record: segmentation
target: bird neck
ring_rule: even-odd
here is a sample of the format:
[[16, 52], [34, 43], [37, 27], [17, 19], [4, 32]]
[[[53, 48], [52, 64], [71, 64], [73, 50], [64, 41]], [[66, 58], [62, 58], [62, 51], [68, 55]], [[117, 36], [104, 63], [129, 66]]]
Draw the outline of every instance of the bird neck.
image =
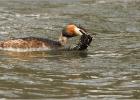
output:
[[59, 38], [59, 42], [63, 45], [66, 45], [68, 40], [68, 38], [64, 36], [62, 36], [62, 33]]

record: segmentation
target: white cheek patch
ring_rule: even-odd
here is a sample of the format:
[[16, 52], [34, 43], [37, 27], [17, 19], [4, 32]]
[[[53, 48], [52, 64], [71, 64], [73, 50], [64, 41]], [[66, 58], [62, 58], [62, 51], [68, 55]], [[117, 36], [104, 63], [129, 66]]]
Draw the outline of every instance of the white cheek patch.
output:
[[79, 28], [75, 28], [75, 33], [76, 31], [77, 35], [83, 35], [80, 31], [80, 29]]

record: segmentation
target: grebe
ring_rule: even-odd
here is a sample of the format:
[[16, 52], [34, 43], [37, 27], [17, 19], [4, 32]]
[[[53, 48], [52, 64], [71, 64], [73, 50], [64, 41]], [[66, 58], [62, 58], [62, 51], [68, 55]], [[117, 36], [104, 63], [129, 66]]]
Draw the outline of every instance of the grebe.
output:
[[49, 38], [43, 38], [33, 37], [17, 38], [12, 38], [14, 39], [0, 41], [0, 48], [1, 50], [16, 51], [20, 52], [31, 51], [42, 51], [46, 50], [57, 49], [65, 47], [65, 45], [66, 45], [69, 38], [76, 36], [81, 36], [81, 42], [74, 47], [73, 49], [78, 50], [78, 49], [80, 50], [81, 48], [81, 51], [84, 46], [85, 50], [90, 43], [91, 42], [91, 38], [90, 40], [86, 39], [87, 43], [85, 47], [83, 40], [84, 41], [86, 41], [82, 38], [85, 37], [83, 38], [88, 37], [90, 36], [88, 34], [86, 37], [85, 33], [86, 35], [86, 30], [81, 27], [79, 27], [73, 24], [68, 24], [62, 31], [62, 32], [58, 40], [57, 41], [48, 39]]

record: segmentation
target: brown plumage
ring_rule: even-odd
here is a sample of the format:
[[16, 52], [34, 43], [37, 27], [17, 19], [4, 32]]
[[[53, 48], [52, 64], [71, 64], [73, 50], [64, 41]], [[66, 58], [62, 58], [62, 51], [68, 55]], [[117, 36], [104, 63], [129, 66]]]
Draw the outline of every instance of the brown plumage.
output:
[[18, 38], [2, 41], [0, 43], [0, 47], [3, 48], [20, 48], [24, 49], [31, 48], [47, 48], [45, 47], [50, 48], [57, 48], [62, 46], [60, 42], [59, 41], [55, 41], [47, 39], [34, 37], [26, 37], [24, 38]]

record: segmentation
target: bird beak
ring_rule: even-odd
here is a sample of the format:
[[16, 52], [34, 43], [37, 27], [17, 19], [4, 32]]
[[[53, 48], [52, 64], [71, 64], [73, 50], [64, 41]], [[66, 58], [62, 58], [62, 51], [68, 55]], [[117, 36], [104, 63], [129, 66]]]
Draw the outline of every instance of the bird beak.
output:
[[79, 28], [75, 28], [75, 30], [76, 34], [81, 36], [82, 35], [86, 34], [88, 33], [83, 30]]
[[84, 35], [89, 34], [83, 30], [80, 29], [79, 31], [83, 34], [81, 35]]

